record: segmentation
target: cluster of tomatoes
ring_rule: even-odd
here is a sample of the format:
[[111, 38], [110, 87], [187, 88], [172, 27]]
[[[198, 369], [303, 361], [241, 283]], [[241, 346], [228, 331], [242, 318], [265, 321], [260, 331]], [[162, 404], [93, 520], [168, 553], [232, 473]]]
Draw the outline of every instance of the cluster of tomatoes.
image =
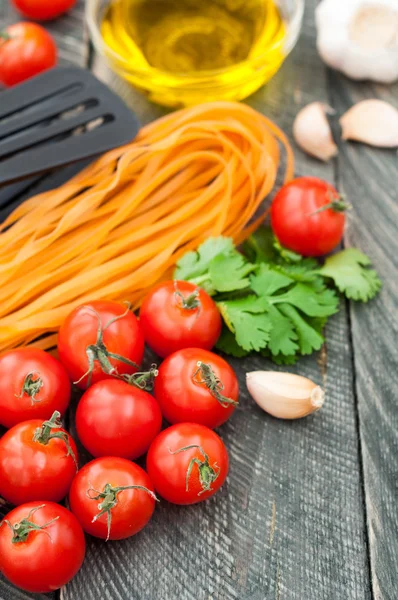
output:
[[[30, 592], [49, 592], [67, 583], [79, 570], [85, 555], [85, 532], [108, 541], [133, 536], [147, 524], [160, 497], [175, 504], [193, 504], [209, 498], [222, 486], [228, 472], [228, 454], [223, 442], [213, 430], [231, 417], [238, 400], [238, 381], [230, 365], [211, 351], [221, 331], [221, 318], [214, 302], [204, 291], [189, 283], [180, 281], [160, 283], [143, 301], [139, 321], [127, 306], [113, 301], [90, 302], [75, 309], [60, 328], [58, 339], [59, 360], [37, 348], [15, 349], [0, 356], [0, 380], [3, 386], [0, 401], [0, 423], [8, 429], [0, 441], [0, 496], [16, 506], [5, 518], [0, 527], [0, 570], [14, 584]], [[67, 409], [71, 392], [71, 381], [84, 391], [75, 414], [76, 430], [81, 443], [96, 458], [79, 469], [77, 448], [74, 439], [62, 426], [60, 419]], [[154, 364], [147, 372], [140, 371], [145, 342], [164, 360], [158, 369]], [[146, 471], [133, 461], [147, 452]], [[57, 504], [67, 496], [70, 510]], [[162, 430], [162, 416], [172, 425]]]

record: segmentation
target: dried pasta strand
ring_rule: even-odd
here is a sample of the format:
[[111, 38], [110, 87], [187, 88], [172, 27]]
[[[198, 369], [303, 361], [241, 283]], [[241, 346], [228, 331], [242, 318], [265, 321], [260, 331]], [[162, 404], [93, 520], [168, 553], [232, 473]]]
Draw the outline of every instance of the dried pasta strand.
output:
[[269, 119], [244, 104], [229, 102], [212, 102], [174, 112], [143, 127], [134, 142], [108, 152], [58, 189], [36, 195], [17, 207], [0, 227], [0, 351], [27, 344], [50, 350], [56, 343], [56, 332], [67, 314], [76, 306], [91, 299], [129, 300], [136, 309], [148, 289], [158, 281], [170, 277], [175, 263], [186, 251], [194, 249], [208, 237], [224, 234], [241, 243], [260, 223], [265, 215], [256, 216], [264, 200], [274, 187], [280, 166], [281, 146], [285, 152], [285, 182], [292, 178], [294, 170], [293, 152], [283, 132]]

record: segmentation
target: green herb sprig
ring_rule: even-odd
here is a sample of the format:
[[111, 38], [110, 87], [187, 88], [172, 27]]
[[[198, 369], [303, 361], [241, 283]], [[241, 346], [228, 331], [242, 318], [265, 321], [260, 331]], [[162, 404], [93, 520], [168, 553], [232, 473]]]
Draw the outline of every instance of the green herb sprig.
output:
[[217, 347], [225, 353], [239, 357], [258, 351], [278, 364], [293, 364], [299, 357], [320, 349], [324, 341], [323, 330], [328, 318], [339, 310], [339, 292], [349, 299], [366, 302], [375, 296], [382, 286], [376, 272], [369, 268], [370, 261], [366, 255], [354, 248], [343, 250], [327, 258], [322, 266], [316, 259], [302, 257], [281, 247], [275, 239], [270, 228], [262, 227], [238, 250], [231, 239], [223, 237], [211, 238], [202, 244], [196, 252], [190, 252], [183, 256], [178, 263], [174, 275], [174, 279], [190, 281], [206, 290], [215, 300], [225, 322]]

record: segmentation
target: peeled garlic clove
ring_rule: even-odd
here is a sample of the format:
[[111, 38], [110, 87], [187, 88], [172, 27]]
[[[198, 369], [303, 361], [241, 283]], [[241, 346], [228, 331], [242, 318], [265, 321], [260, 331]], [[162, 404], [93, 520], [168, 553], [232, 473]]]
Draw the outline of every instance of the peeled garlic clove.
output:
[[322, 0], [316, 9], [317, 41], [317, 47], [320, 55], [326, 64], [341, 71], [353, 79], [368, 79], [383, 83], [391, 83], [398, 78], [398, 0]]
[[398, 111], [391, 105], [383, 101], [374, 99], [362, 101], [356, 104], [343, 115], [339, 121], [342, 128], [342, 137], [346, 140], [354, 140], [378, 147], [398, 147]]
[[325, 395], [321, 387], [312, 382], [310, 379], [295, 374], [271, 371], [254, 371], [246, 375], [247, 388], [255, 401], [262, 409], [275, 417], [283, 419], [297, 419], [308, 415], [320, 409], [324, 402]]
[[313, 102], [300, 110], [295, 119], [293, 126], [293, 135], [295, 140], [299, 147], [309, 154], [325, 162], [338, 153], [338, 149], [334, 142], [329, 124], [326, 115], [327, 112], [333, 112], [331, 108], [320, 102]]

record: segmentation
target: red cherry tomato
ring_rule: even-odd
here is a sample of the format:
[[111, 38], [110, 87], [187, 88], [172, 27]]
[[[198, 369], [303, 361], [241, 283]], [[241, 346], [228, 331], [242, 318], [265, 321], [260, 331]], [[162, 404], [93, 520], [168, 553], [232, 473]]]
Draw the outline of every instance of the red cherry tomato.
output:
[[88, 389], [79, 402], [76, 414], [76, 426], [78, 436], [85, 448], [95, 457], [112, 455], [126, 458], [135, 459], [147, 451], [152, 441], [160, 431], [162, 422], [162, 416], [158, 403], [149, 393], [119, 380], [105, 380], [97, 383]]
[[86, 532], [96, 537], [114, 540], [127, 538], [139, 532], [149, 521], [154, 511], [156, 497], [152, 483], [146, 472], [136, 464], [123, 458], [117, 457], [103, 457], [94, 460], [85, 465], [76, 475], [71, 487], [69, 499], [71, 509]]
[[0, 442], [0, 495], [13, 504], [17, 505], [36, 500], [49, 500], [57, 502], [66, 496], [77, 469], [77, 449], [72, 437], [60, 426], [59, 413], [55, 413], [49, 421], [35, 420], [27, 421], [16, 425], [5, 433]]
[[294, 180], [282, 187], [276, 195], [271, 206], [271, 220], [272, 228], [281, 245], [304, 256], [320, 256], [331, 252], [341, 241], [343, 236], [345, 221], [344, 211], [348, 206], [341, 201], [339, 194], [332, 185], [320, 179], [313, 177], [302, 177]]
[[147, 459], [147, 470], [156, 490], [163, 498], [172, 503], [184, 505], [197, 503], [210, 497], [222, 486], [227, 476], [229, 463], [227, 451], [220, 437], [212, 430], [202, 425], [190, 423], [180, 423], [162, 431], [153, 442], [148, 452]]
[[70, 377], [81, 389], [85, 389], [97, 381], [112, 378], [112, 374], [131, 374], [137, 371], [138, 366], [142, 361], [144, 350], [144, 338], [138, 321], [134, 314], [122, 304], [111, 301], [94, 301], [78, 307], [69, 314], [59, 331], [58, 344], [59, 357], [67, 370]]
[[201, 424], [211, 428], [218, 427], [228, 419], [234, 411], [237, 403], [239, 391], [238, 381], [232, 367], [221, 357], [206, 350], [193, 348], [178, 351], [169, 356], [160, 366], [158, 375], [155, 380], [154, 392], [165, 418], [171, 423], [189, 422]]
[[41, 21], [54, 19], [67, 11], [76, 4], [76, 0], [11, 0], [17, 10], [23, 14], [27, 18]]
[[158, 285], [145, 297], [140, 312], [140, 320], [146, 342], [160, 357], [165, 357], [174, 352], [183, 348], [194, 347], [210, 350], [216, 343], [220, 334], [222, 322], [220, 314], [215, 303], [205, 291], [188, 282], [182, 281], [169, 281]]
[[11, 583], [28, 592], [35, 593], [48, 593], [60, 588], [70, 581], [79, 570], [84, 560], [86, 544], [83, 530], [74, 515], [64, 507], [52, 502], [31, 502], [18, 507], [7, 514], [0, 528], [0, 570]]
[[0, 379], [1, 383], [0, 406], [0, 423], [5, 427], [9, 428], [20, 422], [35, 418], [48, 420], [56, 409], [63, 415], [70, 401], [71, 387], [67, 372], [60, 362], [50, 355], [42, 350], [33, 348], [21, 348], [6, 352], [0, 355]]
[[57, 49], [54, 41], [48, 32], [42, 27], [33, 23], [22, 22], [9, 26], [4, 33], [0, 33], [0, 83], [6, 86], [13, 86], [42, 72], [52, 67], [54, 67], [57, 61]]

